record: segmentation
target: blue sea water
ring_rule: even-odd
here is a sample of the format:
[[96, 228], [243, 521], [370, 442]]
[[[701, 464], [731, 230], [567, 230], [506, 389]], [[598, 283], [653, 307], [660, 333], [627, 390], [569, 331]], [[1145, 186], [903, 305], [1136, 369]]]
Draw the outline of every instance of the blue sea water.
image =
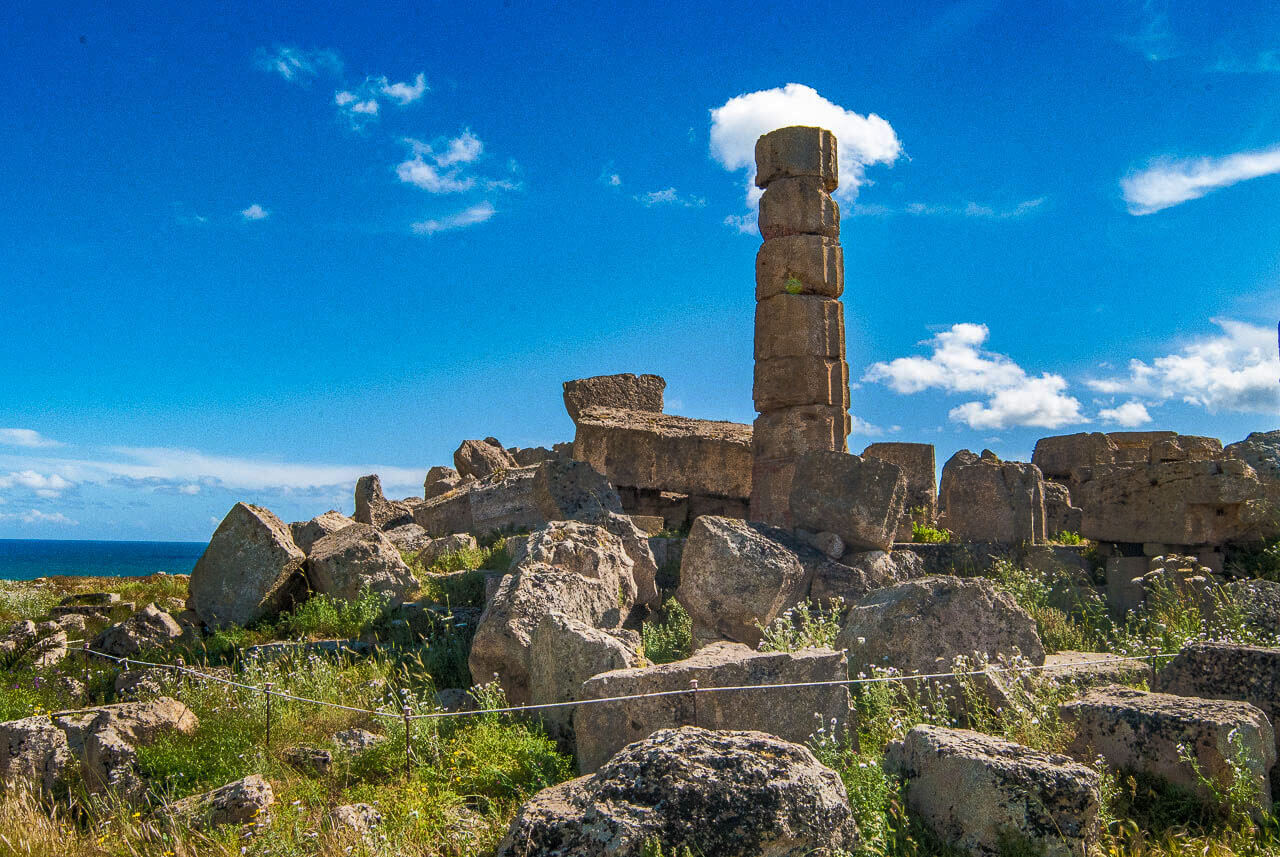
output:
[[169, 573], [189, 573], [208, 544], [201, 542], [180, 542], [0, 539], [0, 579], [23, 580], [54, 575], [97, 576], [142, 576], [161, 571]]

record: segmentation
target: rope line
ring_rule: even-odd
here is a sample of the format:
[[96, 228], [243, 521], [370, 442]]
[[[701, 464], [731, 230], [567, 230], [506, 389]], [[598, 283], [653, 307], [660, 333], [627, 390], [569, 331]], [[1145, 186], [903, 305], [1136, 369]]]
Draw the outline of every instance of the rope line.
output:
[[[839, 686], [851, 686], [968, 677], [992, 673], [1023, 673], [1059, 670], [1073, 670], [1092, 666], [1172, 658], [1176, 656], [1175, 652], [1136, 656], [1121, 656], [1082, 661], [1012, 667], [990, 666], [984, 669], [923, 674], [874, 676], [849, 679], [752, 685], [695, 687], [580, 700], [465, 711], [441, 711], [408, 715], [409, 720], [438, 719], [489, 714], [521, 713], [566, 707], [612, 703], [642, 699], [715, 693]], [[125, 664], [172, 670], [192, 677], [287, 700], [386, 718], [405, 719], [403, 713], [356, 707], [304, 697], [272, 688], [256, 686], [201, 672], [185, 666], [152, 662], [100, 652], [86, 646], [79, 651]]]

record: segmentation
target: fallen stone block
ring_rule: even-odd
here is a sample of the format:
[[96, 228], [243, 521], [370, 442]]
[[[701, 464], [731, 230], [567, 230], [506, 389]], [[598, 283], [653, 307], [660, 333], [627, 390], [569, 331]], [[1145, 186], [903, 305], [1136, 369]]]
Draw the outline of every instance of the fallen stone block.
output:
[[946, 843], [974, 854], [996, 856], [1022, 844], [1048, 857], [1075, 857], [1089, 852], [1098, 838], [1099, 778], [1096, 772], [1061, 755], [1043, 753], [1000, 738], [966, 730], [924, 725], [914, 727], [902, 741], [889, 744], [884, 767], [905, 777], [908, 807]]
[[199, 829], [209, 829], [224, 825], [257, 823], [265, 825], [268, 819], [266, 813], [275, 800], [270, 784], [256, 773], [203, 794], [194, 795], [166, 806], [157, 811], [157, 815]]
[[584, 700], [689, 689], [692, 681], [699, 683], [696, 704], [693, 693], [581, 705], [573, 712], [579, 768], [584, 774], [595, 770], [625, 745], [648, 737], [655, 731], [685, 724], [720, 730], [754, 730], [803, 744], [819, 729], [842, 736], [853, 729], [849, 692], [846, 685], [708, 692], [707, 688], [843, 681], [847, 678], [847, 662], [843, 652], [816, 648], [803, 649], [794, 653], [758, 652], [736, 643], [715, 643], [700, 649], [689, 659], [643, 668], [621, 669], [596, 675], [583, 683], [578, 698]]
[[[639, 657], [635, 647], [622, 640], [620, 635], [614, 635], [553, 611], [544, 615], [531, 636], [529, 683], [531, 704], [538, 705], [577, 701], [583, 682], [599, 674], [633, 666]], [[538, 716], [551, 736], [572, 747], [575, 740], [573, 725], [573, 705], [539, 710]]]
[[366, 587], [373, 593], [386, 596], [390, 607], [402, 603], [419, 586], [416, 579], [401, 557], [399, 551], [383, 532], [368, 524], [357, 524], [321, 538], [313, 546], [307, 561], [307, 573], [312, 586], [316, 592], [347, 601], [355, 600]]
[[106, 628], [91, 641], [90, 647], [96, 651], [123, 657], [136, 655], [147, 650], [164, 647], [182, 637], [183, 630], [176, 620], [166, 612], [162, 611], [153, 603], [148, 605], [122, 622]]
[[195, 565], [190, 577], [188, 606], [211, 628], [222, 628], [232, 624], [245, 626], [287, 608], [305, 592], [305, 578], [301, 570], [307, 555], [294, 544], [290, 530], [270, 510], [237, 502], [214, 532], [209, 545]]
[[335, 510], [330, 510], [307, 521], [290, 523], [289, 527], [294, 543], [305, 553], [309, 553], [314, 543], [324, 537], [356, 523], [354, 519], [348, 517]]
[[665, 380], [659, 376], [651, 374], [639, 375], [624, 373], [566, 381], [563, 385], [565, 406], [572, 420], [577, 423], [581, 414], [589, 408], [600, 407], [651, 413], [663, 413]]
[[1018, 462], [1003, 462], [987, 449], [979, 457], [968, 450], [960, 450], [943, 467], [939, 492], [940, 523], [961, 541], [1019, 543], [1023, 542], [1042, 543], [1047, 539], [1043, 475], [1035, 465]]
[[901, 468], [907, 487], [907, 495], [895, 538], [899, 542], [911, 542], [913, 537], [912, 522], [918, 519], [923, 523], [932, 526], [937, 517], [937, 485], [935, 463], [935, 450], [933, 444], [895, 442], [881, 442], [868, 445], [861, 454], [863, 458], [870, 458], [888, 462]]
[[1177, 655], [1157, 670], [1153, 689], [1160, 692], [1209, 699], [1245, 701], [1261, 710], [1274, 724], [1280, 715], [1280, 649], [1212, 642], [1193, 642], [1185, 645]]
[[798, 457], [789, 500], [791, 517], [796, 526], [810, 530], [836, 533], [851, 549], [874, 550], [890, 550], [903, 513], [907, 494], [906, 480], [899, 466], [885, 461], [838, 452], [814, 451]]
[[409, 502], [389, 500], [384, 496], [379, 477], [375, 473], [358, 478], [355, 490], [355, 511], [353, 517], [356, 522], [372, 525], [379, 529], [389, 529], [406, 524], [413, 523], [413, 507]]
[[673, 849], [687, 848], [701, 857], [776, 857], [854, 852], [860, 839], [843, 784], [837, 774], [819, 763], [806, 747], [757, 732], [719, 732], [687, 727], [662, 730], [625, 748], [594, 773], [541, 791], [520, 807], [496, 853], [500, 857], [548, 857], [571, 854], [580, 857], [642, 857], [656, 840]]
[[495, 438], [487, 438], [483, 440], [468, 439], [463, 441], [452, 456], [458, 473], [464, 479], [484, 479], [518, 467], [516, 461]]
[[424, 480], [424, 499], [429, 500], [450, 492], [459, 487], [464, 481], [461, 475], [453, 468], [445, 466], [433, 466], [428, 471]]

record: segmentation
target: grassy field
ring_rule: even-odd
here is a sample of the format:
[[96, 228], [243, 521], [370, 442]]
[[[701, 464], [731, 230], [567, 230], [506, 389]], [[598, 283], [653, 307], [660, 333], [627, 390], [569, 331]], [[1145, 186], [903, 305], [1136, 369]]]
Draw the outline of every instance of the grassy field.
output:
[[[382, 716], [276, 699], [272, 705], [271, 742], [266, 743], [266, 701], [260, 692], [172, 675], [163, 691], [184, 701], [201, 720], [195, 735], [169, 737], [139, 750], [138, 762], [151, 787], [144, 806], [119, 805], [80, 793], [71, 794], [53, 811], [10, 783], [0, 797], [0, 855], [155, 855], [458, 855], [491, 853], [520, 802], [541, 788], [572, 776], [576, 768], [535, 723], [488, 712], [469, 717], [411, 722], [411, 770], [406, 778], [403, 704], [415, 712], [432, 711], [437, 688], [469, 684], [465, 663], [467, 641], [448, 620], [407, 628], [373, 596], [345, 605], [316, 598], [270, 624], [214, 634], [202, 643], [149, 654], [160, 663], [182, 659], [240, 682], [386, 714]], [[1069, 691], [1049, 681], [1017, 682], [1014, 705], [993, 711], [975, 683], [962, 680], [955, 687], [921, 686], [916, 682], [855, 686], [858, 742], [817, 730], [810, 746], [846, 783], [863, 834], [865, 855], [939, 855], [948, 853], [905, 809], [901, 787], [881, 766], [885, 746], [919, 722], [967, 726], [1046, 750], [1062, 749], [1069, 738], [1056, 710]], [[1216, 784], [1215, 800], [1204, 804], [1163, 785], [1105, 770], [1104, 853], [1120, 855], [1280, 855], [1280, 834], [1273, 819], [1255, 820], [1249, 794], [1231, 782]], [[1160, 593], [1124, 624], [1114, 624], [1096, 607], [1062, 605], [1057, 579], [1001, 563], [991, 576], [1035, 617], [1047, 647], [1144, 655], [1173, 651], [1190, 639], [1224, 639], [1273, 645], [1277, 642], [1250, 626], [1242, 611], [1225, 602], [1203, 616], [1200, 601], [1171, 589]], [[0, 720], [86, 705], [69, 691], [63, 676], [88, 683], [88, 703], [112, 702], [116, 666], [72, 657], [51, 671], [11, 665], [0, 688]], [[152, 820], [151, 808], [253, 773], [270, 780], [277, 800], [269, 816], [248, 827], [201, 832]], [[135, 579], [55, 579], [11, 584], [0, 597], [0, 619], [41, 618], [62, 597], [75, 592], [113, 590], [140, 606], [153, 600], [176, 611], [185, 595], [185, 578], [159, 576]], [[475, 602], [480, 565], [501, 565], [502, 547], [489, 547], [417, 571], [429, 596], [459, 609]], [[367, 657], [297, 654], [274, 660], [244, 655], [245, 646], [270, 640], [363, 636], [395, 640]], [[790, 650], [830, 641], [834, 624], [829, 605], [804, 605], [766, 633], [765, 647]], [[649, 661], [671, 660], [688, 654], [689, 616], [672, 601], [654, 615], [642, 634]], [[357, 802], [374, 804], [385, 820], [371, 835], [335, 830], [327, 818], [333, 806]], [[382, 735], [383, 741], [355, 755], [335, 751], [332, 734], [353, 727]], [[297, 747], [334, 749], [332, 766], [322, 772], [291, 760]], [[500, 690], [490, 686], [474, 692], [489, 710], [503, 705]]]

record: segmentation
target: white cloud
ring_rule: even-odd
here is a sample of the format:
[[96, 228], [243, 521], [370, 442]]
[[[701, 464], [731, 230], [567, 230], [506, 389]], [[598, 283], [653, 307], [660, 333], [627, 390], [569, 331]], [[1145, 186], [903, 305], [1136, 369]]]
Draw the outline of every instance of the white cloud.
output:
[[22, 428], [0, 428], [0, 445], [4, 445], [28, 448], [36, 448], [55, 447], [63, 445], [58, 442], [43, 436], [38, 431]]
[[334, 101], [337, 106], [350, 114], [354, 114], [358, 117], [369, 117], [376, 116], [379, 111], [379, 103], [373, 99], [362, 99], [360, 95], [354, 92], [344, 90], [335, 93]]
[[672, 186], [661, 190], [648, 192], [635, 197], [643, 206], [650, 207], [658, 205], [673, 205], [685, 207], [702, 207], [706, 205], [705, 197], [683, 196]]
[[1234, 154], [1225, 157], [1155, 161], [1145, 169], [1124, 178], [1121, 182], [1123, 197], [1131, 214], [1146, 215], [1204, 196], [1212, 191], [1233, 185], [1242, 181], [1280, 173], [1280, 145], [1261, 150]]
[[1013, 425], [1053, 428], [1088, 421], [1081, 413], [1079, 400], [1065, 394], [1068, 382], [1059, 375], [1046, 373], [1034, 378], [1007, 356], [980, 349], [989, 337], [989, 329], [983, 324], [959, 323], [922, 343], [933, 348], [929, 357], [913, 356], [872, 364], [861, 380], [883, 383], [899, 394], [913, 394], [928, 389], [938, 389], [951, 393], [978, 393], [987, 397], [987, 402], [973, 401], [959, 405], [949, 412], [950, 419], [976, 428], [1002, 428]]
[[305, 84], [322, 74], [339, 75], [342, 69], [341, 59], [335, 52], [327, 50], [306, 50], [292, 46], [278, 46], [269, 51], [265, 49], [259, 49], [255, 63], [260, 69], [276, 73], [287, 81], [301, 84]]
[[177, 492], [184, 495], [192, 496], [200, 493], [201, 489], [201, 485], [194, 483], [189, 483], [178, 486]]
[[1114, 423], [1124, 427], [1136, 427], [1153, 421], [1144, 404], [1136, 400], [1132, 400], [1113, 408], [1106, 408], [1099, 411], [1098, 417], [1105, 422]]
[[[959, 217], [994, 220], [1004, 220], [1021, 218], [1034, 212], [1046, 202], [1046, 196], [1023, 201], [1011, 206], [998, 206], [970, 201], [959, 206], [921, 203], [909, 203], [902, 209], [902, 213], [915, 216], [932, 216]], [[854, 213], [861, 214], [887, 215], [897, 212], [884, 206], [858, 206]]]
[[476, 184], [476, 178], [464, 174], [465, 167], [478, 159], [483, 151], [483, 143], [468, 130], [458, 137], [445, 141], [442, 151], [437, 151], [430, 145], [408, 137], [405, 141], [411, 148], [412, 156], [396, 166], [396, 173], [400, 181], [411, 184], [431, 193], [454, 193], [469, 190]]
[[1201, 337], [1181, 347], [1178, 352], [1155, 358], [1149, 363], [1136, 359], [1130, 360], [1128, 377], [1088, 380], [1089, 387], [1103, 393], [1140, 395], [1160, 400], [1176, 399], [1214, 411], [1231, 411], [1275, 414], [1280, 408], [1280, 356], [1277, 352], [1277, 334], [1275, 329], [1227, 319], [1211, 319], [1223, 333]]
[[49, 513], [34, 509], [25, 512], [5, 513], [0, 513], [0, 520], [18, 520], [25, 524], [55, 524], [71, 526], [77, 526], [78, 522], [69, 518], [61, 512]]
[[258, 221], [266, 219], [270, 216], [270, 212], [257, 203], [254, 203], [241, 211], [240, 213], [243, 219], [247, 221]]
[[406, 106], [420, 99], [428, 89], [423, 73], [418, 73], [412, 84], [401, 82], [389, 83], [385, 77], [381, 78], [378, 90], [381, 94], [395, 101], [401, 106]]
[[419, 222], [412, 224], [413, 232], [430, 235], [439, 232], [463, 228], [485, 222], [492, 218], [497, 211], [491, 203], [484, 201], [447, 217]]
[[726, 226], [733, 228], [738, 232], [742, 234], [759, 235], [758, 218], [753, 214], [747, 214], [745, 215], [730, 215], [726, 216], [723, 222]]
[[851, 430], [851, 435], [868, 436], [877, 436], [884, 433], [881, 428], [856, 415], [850, 414]]
[[754, 152], [757, 139], [767, 132], [791, 125], [810, 125], [826, 128], [836, 135], [841, 185], [834, 195], [843, 202], [852, 202], [865, 180], [865, 167], [875, 164], [892, 164], [902, 153], [901, 143], [889, 123], [875, 114], [861, 115], [832, 102], [810, 87], [790, 82], [785, 87], [740, 94], [711, 111], [710, 149], [713, 158], [729, 171], [745, 171], [748, 208], [755, 209], [761, 192], [754, 186], [755, 166]]
[[47, 499], [57, 498], [64, 491], [73, 487], [73, 483], [57, 474], [44, 475], [29, 469], [10, 473], [6, 476], [0, 476], [0, 489], [18, 487], [28, 489], [40, 497]]

